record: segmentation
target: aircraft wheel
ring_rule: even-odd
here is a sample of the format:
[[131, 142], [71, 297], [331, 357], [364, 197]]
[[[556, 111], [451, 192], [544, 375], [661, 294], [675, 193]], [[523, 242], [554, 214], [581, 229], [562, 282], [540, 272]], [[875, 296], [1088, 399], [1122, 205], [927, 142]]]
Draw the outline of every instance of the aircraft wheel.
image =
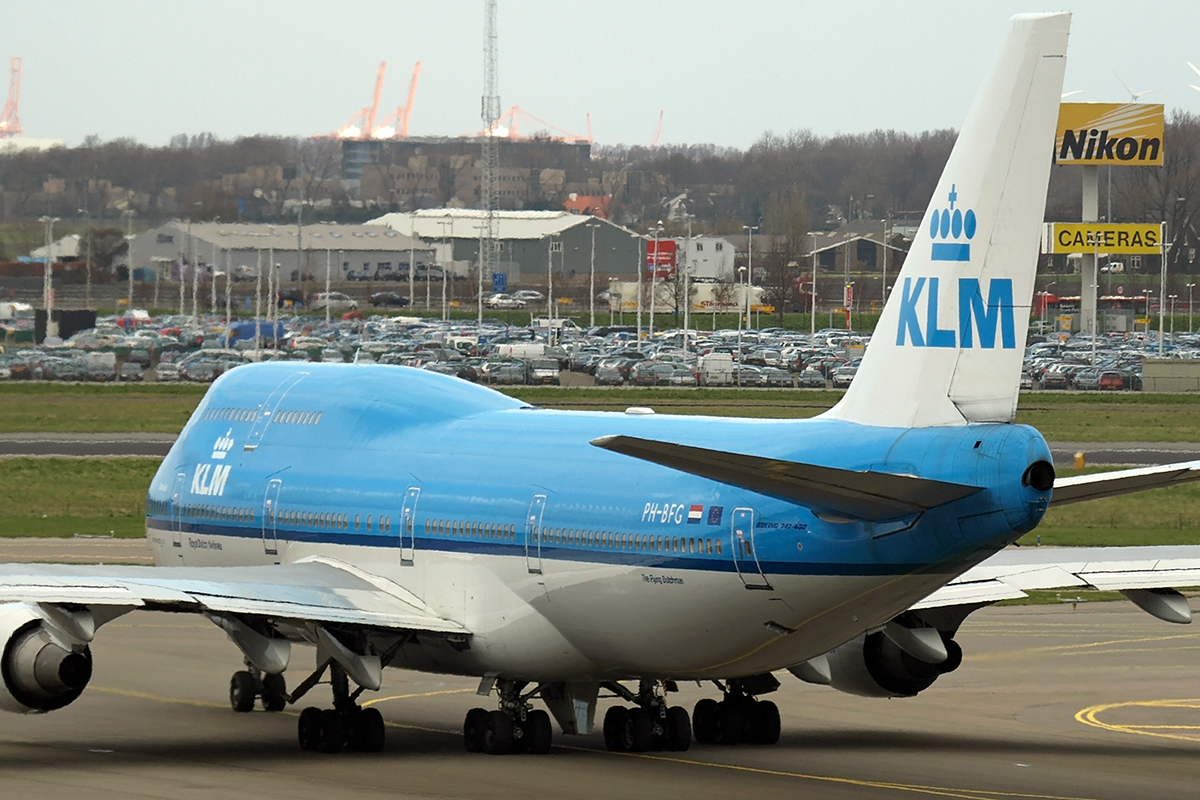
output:
[[234, 672], [230, 682], [229, 695], [231, 706], [235, 712], [244, 713], [249, 712], [253, 709], [257, 694], [257, 682], [253, 675], [247, 671]]
[[512, 753], [514, 748], [513, 721], [511, 717], [499, 710], [488, 712], [486, 724], [484, 730], [484, 749], [488, 754], [499, 755]]
[[692, 720], [694, 737], [698, 743], [711, 744], [715, 743], [715, 718], [718, 712], [718, 702], [711, 698], [704, 698], [697, 702], [693, 711]]
[[487, 723], [488, 712], [481, 708], [473, 708], [467, 712], [463, 730], [465, 748], [467, 752], [484, 752], [484, 747], [485, 730]]
[[740, 742], [743, 723], [743, 717], [739, 704], [729, 699], [718, 702], [715, 715], [713, 719], [714, 725], [714, 743], [725, 745], [733, 745]]
[[605, 715], [603, 729], [605, 744], [609, 751], [619, 752], [624, 750], [624, 737], [625, 719], [629, 710], [623, 706], [613, 706], [608, 709]]
[[649, 714], [644, 708], [632, 708], [626, 712], [622, 734], [622, 749], [631, 752], [645, 752], [651, 748], [653, 740], [653, 725]]
[[315, 751], [319, 749], [321, 740], [320, 723], [320, 710], [314, 707], [308, 707], [301, 712], [298, 723], [298, 738], [301, 749], [305, 751]]
[[287, 695], [286, 680], [282, 674], [268, 674], [263, 676], [261, 702], [264, 710], [271, 712], [280, 712], [287, 706]]
[[527, 752], [531, 754], [545, 754], [549, 752], [552, 744], [553, 732], [550, 717], [546, 711], [538, 709], [529, 712], [525, 725], [525, 730], [527, 742]]
[[772, 701], [758, 701], [753, 707], [753, 739], [754, 743], [770, 745], [777, 743], [780, 737], [781, 725], [778, 707]]
[[674, 751], [685, 751], [689, 749], [692, 738], [692, 729], [688, 713], [682, 706], [675, 706], [668, 709], [666, 721], [668, 737], [667, 741], [668, 749]]
[[319, 738], [318, 751], [325, 753], [336, 753], [341, 752], [347, 741], [347, 720], [341, 713], [333, 709], [324, 709], [319, 712], [318, 724]]
[[349, 720], [352, 733], [352, 739], [353, 749], [367, 753], [373, 753], [383, 751], [386, 736], [384, 721], [378, 709], [374, 708], [365, 708], [357, 711]]

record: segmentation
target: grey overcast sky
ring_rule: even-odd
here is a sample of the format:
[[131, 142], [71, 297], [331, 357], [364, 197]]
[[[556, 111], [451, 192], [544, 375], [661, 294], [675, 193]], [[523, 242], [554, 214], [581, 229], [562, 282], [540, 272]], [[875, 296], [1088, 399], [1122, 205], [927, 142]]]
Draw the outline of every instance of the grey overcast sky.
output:
[[[844, 0], [835, 3], [782, 0], [610, 0], [589, 3], [547, 0], [498, 0], [499, 92], [503, 109], [516, 104], [561, 129], [585, 135], [588, 112], [597, 144], [650, 144], [661, 110], [665, 111], [660, 143], [707, 143], [746, 149], [766, 131], [810, 130], [822, 136], [890, 128], [911, 132], [959, 126], [1012, 13], [1058, 9], [1010, 0]], [[223, 139], [255, 134], [308, 135], [336, 131], [370, 101], [378, 64], [389, 62], [378, 118], [404, 103], [414, 62], [424, 62], [409, 129], [412, 135], [462, 135], [480, 130], [484, 0], [36, 0], [0, 0], [0, 59], [23, 58], [20, 116], [26, 136], [78, 144], [89, 134], [162, 145], [174, 134], [210, 132]], [[1123, 0], [1075, 0], [1065, 91], [1082, 90], [1071, 101], [1121, 102], [1130, 99], [1117, 74], [1136, 91], [1157, 89], [1143, 100], [1200, 114], [1200, 78], [1185, 63], [1200, 64], [1200, 2], [1189, 0], [1138, 4]]]

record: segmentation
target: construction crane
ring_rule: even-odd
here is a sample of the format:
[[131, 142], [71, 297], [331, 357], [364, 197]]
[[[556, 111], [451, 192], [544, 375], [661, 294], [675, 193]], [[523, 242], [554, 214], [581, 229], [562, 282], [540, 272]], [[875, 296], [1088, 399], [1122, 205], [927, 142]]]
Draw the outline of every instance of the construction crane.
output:
[[574, 142], [586, 142], [590, 141], [589, 137], [570, 133], [557, 127], [521, 108], [515, 105], [502, 115], [489, 127], [477, 135], [483, 137], [507, 138], [511, 140], [520, 140], [528, 137], [521, 134], [520, 127], [522, 118], [532, 121], [558, 134], [550, 139]]
[[663, 120], [665, 110], [660, 110], [660, 112], [657, 124], [650, 146], [652, 148], [657, 147], [662, 130]]
[[11, 75], [8, 97], [0, 118], [0, 138], [18, 136], [24, 134], [20, 123], [18, 113], [20, 90], [22, 61], [20, 57], [12, 57], [10, 63]]
[[375, 128], [375, 119], [380, 100], [384, 78], [387, 68], [387, 62], [381, 62], [378, 71], [371, 105], [362, 109], [353, 117], [335, 134], [336, 138], [365, 140], [378, 138]]
[[407, 98], [405, 104], [398, 107], [395, 112], [380, 123], [380, 127], [374, 131], [375, 138], [387, 138], [404, 139], [408, 138], [409, 121], [417, 88], [422, 62], [417, 61], [411, 79]]

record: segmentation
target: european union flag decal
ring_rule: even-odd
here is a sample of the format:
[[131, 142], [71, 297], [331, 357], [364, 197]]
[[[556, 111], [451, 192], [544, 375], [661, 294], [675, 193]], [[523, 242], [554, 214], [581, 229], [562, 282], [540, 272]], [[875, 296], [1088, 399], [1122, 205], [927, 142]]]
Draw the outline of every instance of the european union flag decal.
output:
[[708, 525], [721, 525], [723, 514], [723, 506], [710, 506], [708, 511], [707, 522]]

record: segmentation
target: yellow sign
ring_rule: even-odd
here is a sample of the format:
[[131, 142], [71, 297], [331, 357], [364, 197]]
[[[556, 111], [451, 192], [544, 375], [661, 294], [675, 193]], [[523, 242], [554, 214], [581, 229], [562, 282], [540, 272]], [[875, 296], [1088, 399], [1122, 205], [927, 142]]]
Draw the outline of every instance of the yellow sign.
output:
[[1056, 133], [1055, 158], [1058, 164], [1152, 166], [1161, 166], [1163, 161], [1164, 117], [1162, 104], [1061, 103]]
[[1051, 223], [1046, 226], [1048, 231], [1046, 252], [1058, 254], [1064, 253], [1159, 254], [1162, 243], [1161, 224], [1057, 223]]

